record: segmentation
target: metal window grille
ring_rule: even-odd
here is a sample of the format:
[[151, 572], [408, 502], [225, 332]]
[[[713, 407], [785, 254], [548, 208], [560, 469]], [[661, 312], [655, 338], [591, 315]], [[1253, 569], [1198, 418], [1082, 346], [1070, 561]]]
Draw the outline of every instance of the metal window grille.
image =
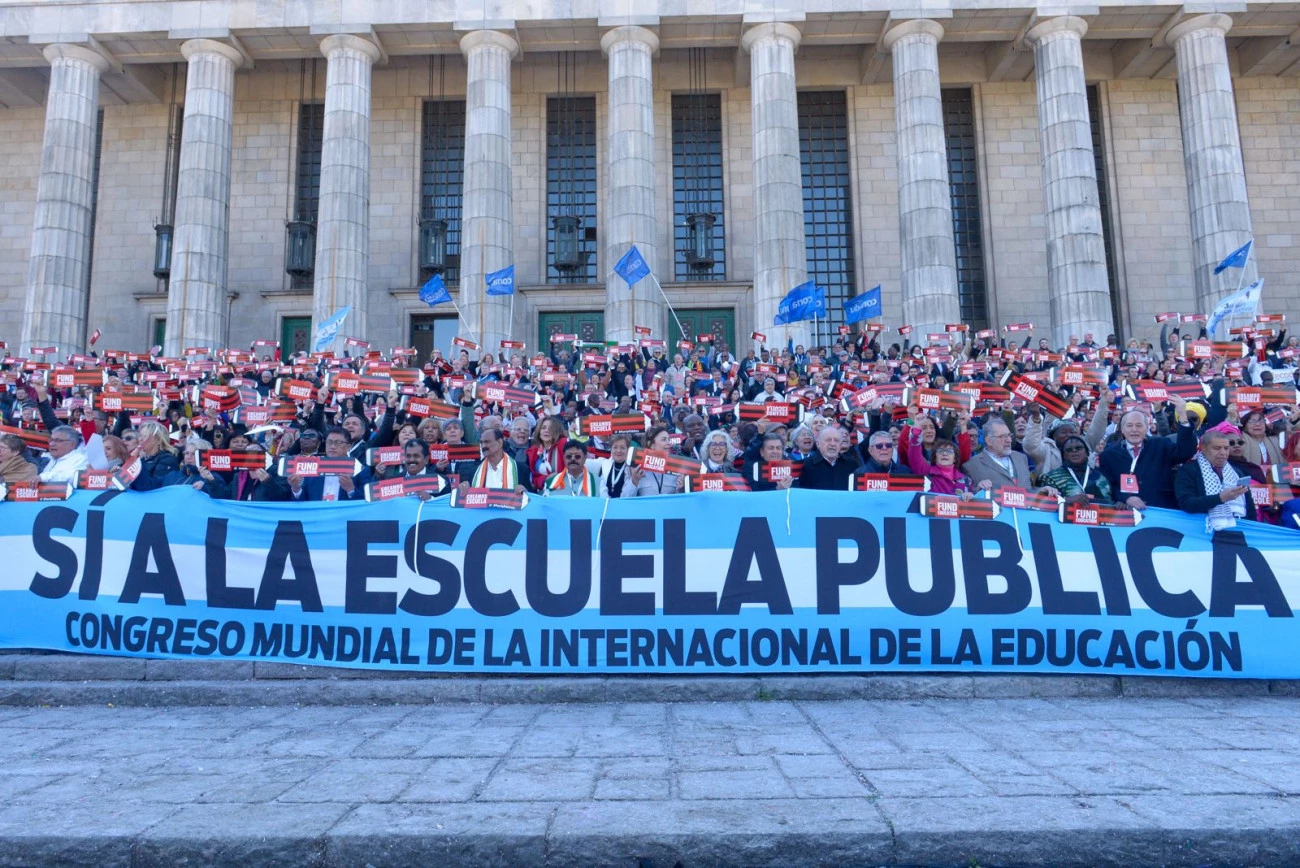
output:
[[421, 217], [447, 221], [447, 269], [442, 274], [446, 283], [453, 284], [459, 281], [460, 248], [464, 169], [465, 114], [465, 100], [431, 100], [424, 103], [423, 111], [421, 173]]
[[808, 276], [826, 290], [829, 327], [822, 325], [821, 332], [825, 343], [831, 343], [835, 327], [843, 323], [843, 302], [855, 294], [852, 206], [848, 137], [847, 102], [845, 92], [799, 92], [798, 97], [798, 115]]
[[[595, 97], [547, 97], [546, 155], [547, 177], [547, 283], [595, 283], [596, 275], [596, 120]], [[578, 252], [584, 261], [580, 267], [568, 273], [555, 268], [556, 231], [553, 218], [558, 216], [577, 216], [581, 221], [578, 231]]]
[[[672, 97], [673, 201], [674, 213], [674, 276], [677, 281], [719, 281], [726, 280], [721, 99], [719, 94], [679, 94]], [[692, 213], [712, 213], [716, 217], [712, 231], [714, 264], [708, 269], [692, 268], [687, 261], [689, 230], [687, 219]]]
[[[1097, 181], [1108, 285], [1114, 333], [1123, 341], [1121, 307], [1118, 289], [1118, 276], [1112, 242], [1113, 236], [1103, 129], [1098, 85], [1089, 85], [1086, 90]], [[1105, 341], [1106, 335], [1094, 335], [1094, 340], [1100, 342]]]
[[977, 148], [972, 88], [949, 88], [941, 90], [953, 224], [961, 321], [977, 329], [989, 328], [979, 186], [977, 170]]
[[[324, 113], [324, 103], [304, 102], [299, 107], [298, 126], [297, 159], [295, 185], [294, 219], [315, 224], [318, 217]], [[311, 287], [314, 283], [312, 275], [292, 277], [292, 287], [297, 288]]]

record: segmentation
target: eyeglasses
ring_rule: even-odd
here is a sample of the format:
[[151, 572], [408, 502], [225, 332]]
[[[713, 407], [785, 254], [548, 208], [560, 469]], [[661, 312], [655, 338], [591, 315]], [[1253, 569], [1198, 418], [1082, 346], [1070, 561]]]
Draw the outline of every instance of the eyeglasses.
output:
[[1230, 439], [1227, 441], [1230, 446], [1244, 446], [1246, 441], [1243, 439]]
[[877, 443], [869, 445], [871, 449], [886, 450], [892, 450], [892, 443]]

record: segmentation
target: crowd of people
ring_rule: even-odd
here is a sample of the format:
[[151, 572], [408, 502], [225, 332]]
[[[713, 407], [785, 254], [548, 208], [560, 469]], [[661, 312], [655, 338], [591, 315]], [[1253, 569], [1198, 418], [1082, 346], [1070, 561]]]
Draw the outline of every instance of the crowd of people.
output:
[[186, 484], [214, 498], [248, 501], [362, 501], [382, 483], [403, 480], [399, 493], [424, 499], [479, 487], [552, 496], [645, 497], [709, 490], [875, 490], [863, 480], [923, 480], [930, 493], [972, 500], [1010, 486], [1065, 501], [1132, 508], [1164, 507], [1205, 514], [1211, 530], [1250, 520], [1300, 528], [1299, 494], [1296, 389], [1300, 342], [1267, 316], [1222, 343], [1163, 324], [1156, 342], [1083, 336], [1055, 349], [1025, 326], [978, 332], [958, 325], [919, 344], [866, 325], [824, 347], [767, 348], [756, 333], [753, 348], [737, 356], [722, 339], [684, 341], [674, 349], [646, 335], [622, 347], [558, 342], [533, 354], [511, 341], [501, 357], [458, 340], [450, 354], [417, 360], [408, 349], [381, 354], [350, 338], [338, 354], [187, 351], [183, 358], [109, 352], [84, 356], [0, 360], [1, 396], [0, 477], [14, 491], [39, 482], [88, 487], [95, 472], [121, 473], [134, 491]]

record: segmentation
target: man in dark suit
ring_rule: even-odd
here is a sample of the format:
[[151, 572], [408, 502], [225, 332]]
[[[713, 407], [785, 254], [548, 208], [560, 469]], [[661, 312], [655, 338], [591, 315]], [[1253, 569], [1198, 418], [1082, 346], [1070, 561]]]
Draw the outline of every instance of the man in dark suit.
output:
[[[1230, 449], [1227, 436], [1224, 432], [1211, 429], [1200, 437], [1200, 453], [1181, 467], [1176, 474], [1175, 485], [1178, 507], [1186, 513], [1207, 514], [1207, 522], [1214, 530], [1234, 526], [1236, 519], [1257, 520], [1256, 509], [1251, 495], [1248, 477], [1238, 477], [1228, 463]], [[1207, 478], [1217, 491], [1207, 493]]]
[[855, 474], [911, 475], [910, 469], [893, 459], [894, 448], [892, 438], [886, 431], [876, 431], [858, 448], [862, 462]]
[[1191, 459], [1196, 452], [1197, 442], [1193, 425], [1188, 421], [1185, 401], [1175, 396], [1171, 399], [1179, 425], [1175, 439], [1149, 436], [1149, 417], [1144, 413], [1136, 410], [1125, 413], [1120, 422], [1121, 440], [1106, 448], [1100, 457], [1099, 468], [1109, 482], [1115, 500], [1137, 510], [1152, 506], [1167, 508], [1177, 508], [1174, 490], [1175, 467]]
[[796, 483], [799, 488], [838, 491], [849, 491], [849, 481], [857, 467], [857, 463], [851, 455], [841, 454], [843, 442], [841, 430], [833, 425], [826, 425], [819, 434], [816, 443], [818, 449], [804, 461], [800, 477]]
[[[360, 473], [355, 475], [341, 474], [303, 478], [291, 474], [287, 479], [288, 500], [313, 502], [326, 501], [365, 500], [364, 487], [372, 478], [369, 468], [363, 467]], [[333, 459], [351, 459], [349, 451], [351, 444], [348, 432], [341, 428], [331, 428], [325, 438], [325, 457]]]

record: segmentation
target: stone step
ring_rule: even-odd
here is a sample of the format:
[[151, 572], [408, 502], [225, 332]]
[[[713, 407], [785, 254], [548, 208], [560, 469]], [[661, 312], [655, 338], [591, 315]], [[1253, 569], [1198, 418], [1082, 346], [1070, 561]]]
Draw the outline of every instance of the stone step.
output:
[[1260, 696], [1300, 696], [1300, 681], [1051, 674], [895, 674], [527, 676], [384, 671], [244, 661], [153, 660], [53, 653], [0, 654], [0, 705], [243, 706], [438, 704], [442, 703], [669, 702], [743, 701], [748, 700], [939, 699]]
[[[967, 865], [1084, 866], [1300, 865], [1300, 699], [1276, 697], [1152, 698], [912, 701], [480, 704], [357, 707], [129, 708], [0, 707], [0, 865], [151, 866], [552, 866]], [[314, 680], [315, 685], [379, 683]]]

